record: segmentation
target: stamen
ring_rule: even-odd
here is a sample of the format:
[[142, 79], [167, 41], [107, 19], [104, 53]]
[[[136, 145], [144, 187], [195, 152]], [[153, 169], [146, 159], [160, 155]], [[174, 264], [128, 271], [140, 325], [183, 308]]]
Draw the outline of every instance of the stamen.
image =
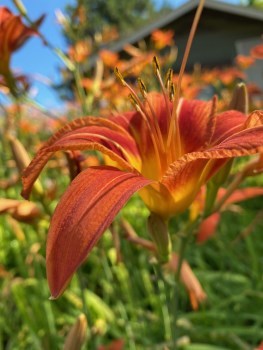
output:
[[[131, 102], [134, 106], [136, 110], [140, 113], [146, 123], [148, 129], [152, 140], [155, 152], [159, 167], [160, 171], [162, 171], [162, 164], [160, 154], [160, 149], [158, 148], [157, 141], [159, 141], [160, 145], [163, 145], [162, 140], [162, 138], [159, 140], [158, 133], [156, 126], [152, 125], [151, 122], [152, 120], [148, 114], [136, 93], [133, 89], [125, 80], [120, 72], [117, 67], [116, 67], [114, 71], [116, 76], [123, 86], [127, 87], [131, 93], [129, 96], [129, 98]], [[146, 87], [144, 83], [140, 84], [140, 86], [143, 96], [148, 93], [147, 92]], [[146, 100], [147, 102], [147, 97]]]
[[137, 102], [137, 101], [133, 95], [134, 94], [129, 94], [129, 96], [128, 97], [130, 101], [136, 110], [138, 110], [139, 106]]
[[173, 81], [171, 84], [168, 93], [169, 91], [169, 98], [171, 102], [174, 101], [175, 93], [175, 87]]
[[146, 87], [144, 83], [141, 79], [142, 78], [138, 78], [138, 82], [142, 95], [150, 109], [153, 119], [155, 130], [157, 135], [156, 135], [161, 146], [162, 152], [163, 153], [165, 153], [165, 150], [162, 135], [159, 124], [158, 119], [154, 110], [148, 98], [148, 95]]
[[124, 79], [122, 75], [117, 67], [115, 67], [114, 71], [115, 75], [119, 81], [123, 86], [126, 86], [127, 84]]
[[165, 81], [165, 86], [168, 91], [169, 91], [170, 86], [172, 82], [173, 72], [174, 71], [170, 68], [169, 68], [166, 74]]
[[215, 113], [216, 115], [217, 100], [218, 100], [216, 95], [214, 95], [212, 101], [212, 105], [207, 128], [208, 140], [205, 145], [205, 147], [208, 147], [210, 145], [213, 138], [216, 126], [216, 118]]
[[145, 85], [141, 78], [139, 78], [137, 79], [140, 90], [143, 97], [146, 98], [147, 96], [147, 90]]
[[158, 60], [156, 56], [154, 56], [153, 59], [153, 64], [154, 72], [157, 77], [158, 73], [159, 71], [160, 73], [160, 66]]
[[159, 152], [158, 146], [156, 142], [156, 133], [154, 136], [153, 130], [146, 115], [139, 105], [136, 100], [132, 94], [130, 94], [129, 97], [130, 100], [134, 107], [135, 107], [136, 111], [140, 113], [148, 128], [150, 133], [151, 139], [153, 143], [155, 153], [159, 168], [162, 173], [162, 167], [161, 158]]
[[[170, 124], [168, 135], [167, 143], [167, 147], [170, 147], [171, 141], [173, 139], [175, 139], [176, 145], [175, 145], [177, 152], [180, 156], [181, 152], [181, 146], [179, 128], [178, 124], [177, 111], [178, 104], [180, 96], [181, 88], [181, 84], [186, 65], [192, 44], [200, 17], [204, 6], [205, 0], [200, 0], [195, 16], [189, 36], [182, 62], [179, 74], [177, 87], [175, 96], [174, 101], [173, 111]], [[174, 133], [174, 126], [175, 128], [175, 138], [173, 137]]]
[[166, 90], [164, 86], [160, 72], [160, 66], [156, 56], [154, 56], [153, 59], [153, 64], [154, 72], [157, 77], [160, 84], [165, 101], [166, 106], [168, 114], [167, 121], [167, 130], [169, 130], [170, 121], [172, 116], [171, 117], [171, 113], [169, 105], [170, 102], [167, 95]]
[[174, 98], [175, 93], [175, 89], [173, 81], [172, 82], [173, 76], [173, 71], [170, 67], [166, 75], [165, 82], [165, 86], [168, 92], [169, 98], [170, 101], [172, 102]]
[[142, 105], [140, 100], [136, 93], [133, 89], [125, 80], [120, 72], [117, 67], [115, 67], [114, 72], [117, 78], [123, 86], [128, 88], [131, 93], [131, 94], [136, 102], [140, 107], [143, 111], [144, 108], [143, 105]]

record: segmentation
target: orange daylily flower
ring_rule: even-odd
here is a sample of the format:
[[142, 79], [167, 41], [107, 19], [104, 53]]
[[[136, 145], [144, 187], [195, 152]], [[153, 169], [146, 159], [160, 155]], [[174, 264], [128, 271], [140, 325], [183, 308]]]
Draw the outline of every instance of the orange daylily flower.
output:
[[68, 54], [71, 60], [76, 62], [78, 63], [82, 63], [86, 60], [89, 55], [91, 51], [91, 43], [86, 40], [81, 40], [83, 41], [79, 41], [73, 46], [69, 47], [68, 52]]
[[219, 77], [223, 84], [227, 85], [231, 84], [237, 80], [238, 79], [244, 79], [245, 77], [244, 73], [237, 69], [233, 67], [234, 68], [229, 67], [229, 68], [224, 70], [220, 72], [220, 76]]
[[254, 349], [255, 350], [263, 350], [263, 341]]
[[151, 34], [151, 38], [155, 45], [157, 49], [161, 49], [172, 44], [174, 40], [174, 31], [172, 30], [165, 30], [167, 31], [161, 30], [156, 30]]
[[38, 35], [37, 28], [42, 22], [45, 16], [42, 16], [35, 22], [33, 27], [28, 27], [24, 25], [19, 15], [14, 15], [8, 8], [4, 7], [0, 7], [0, 74], [4, 75], [8, 73], [9, 69], [9, 65], [11, 54], [22, 46], [27, 39], [32, 36]]
[[17, 220], [23, 222], [30, 222], [41, 215], [41, 212], [39, 208], [33, 203], [32, 203], [25, 201], [21, 201], [13, 199], [1, 198], [0, 199], [0, 214], [4, 214], [7, 213]]
[[242, 55], [238, 55], [237, 57], [236, 55], [235, 61], [238, 66], [242, 69], [246, 69], [248, 68], [255, 63], [255, 59], [253, 57], [249, 56]]
[[119, 60], [119, 57], [117, 53], [107, 50], [104, 49], [99, 52], [99, 55], [103, 62], [106, 66], [112, 68], [116, 67], [117, 64]]
[[[200, 304], [206, 300], [207, 296], [200, 283], [187, 261], [184, 260], [182, 264], [181, 272], [180, 274], [180, 278], [184, 286], [188, 292], [189, 294], [191, 305], [193, 309], [194, 310], [198, 310]], [[179, 260], [179, 256], [175, 253], [173, 253], [170, 260], [166, 266], [167, 269], [174, 273], [176, 273], [178, 268]]]
[[98, 350], [120, 350], [124, 349], [124, 346], [125, 344], [123, 339], [118, 339], [113, 341], [109, 344], [105, 346], [104, 345], [100, 346], [99, 346]]
[[202, 186], [231, 158], [258, 153], [263, 150], [263, 112], [255, 112], [247, 117], [239, 111], [231, 110], [216, 114], [216, 100], [207, 102], [203, 101], [181, 99], [176, 107], [165, 93], [161, 94], [154, 92], [148, 94], [141, 84], [144, 100], [140, 101], [137, 95], [132, 94], [137, 110], [113, 116], [108, 119], [91, 117], [81, 118], [67, 124], [44, 144], [23, 174], [23, 197], [28, 198], [34, 182], [51, 156], [57, 151], [74, 150], [96, 150], [104, 153], [107, 165], [89, 168], [81, 172], [73, 181], [59, 202], [52, 219], [47, 241], [47, 274], [52, 296], [57, 297], [62, 293], [73, 274], [131, 196], [137, 191], [151, 212], [155, 213], [165, 220], [186, 210], [191, 204]]
[[[217, 227], [219, 225], [221, 217], [221, 212], [227, 210], [228, 210], [231, 205], [235, 203], [239, 203], [258, 196], [263, 196], [263, 187], [246, 187], [248, 188], [239, 189], [235, 190], [229, 198], [225, 202], [220, 211], [220, 212], [216, 212], [207, 217], [201, 224], [198, 230], [197, 237], [197, 243], [203, 243], [214, 235]], [[217, 197], [218, 201], [225, 195], [226, 189], [220, 187]], [[199, 202], [199, 206], [203, 207], [205, 202]]]
[[258, 44], [260, 45], [257, 45], [251, 49], [250, 53], [253, 58], [259, 59], [263, 59], [263, 44]]

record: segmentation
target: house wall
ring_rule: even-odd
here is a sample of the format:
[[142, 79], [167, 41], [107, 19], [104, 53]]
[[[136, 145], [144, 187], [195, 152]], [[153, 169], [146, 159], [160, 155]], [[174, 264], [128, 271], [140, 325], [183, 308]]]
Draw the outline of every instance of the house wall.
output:
[[[263, 21], [238, 16], [209, 9], [205, 9], [200, 21], [196, 35], [193, 43], [188, 62], [188, 68], [191, 68], [195, 62], [207, 67], [222, 66], [232, 64], [237, 53], [236, 45], [237, 41], [253, 38], [260, 38], [260, 36], [263, 32]], [[186, 15], [171, 23], [163, 29], [173, 29], [175, 33], [175, 42], [178, 47], [178, 59], [175, 64], [175, 68], [178, 69], [180, 65], [193, 19], [194, 17], [194, 10]]]

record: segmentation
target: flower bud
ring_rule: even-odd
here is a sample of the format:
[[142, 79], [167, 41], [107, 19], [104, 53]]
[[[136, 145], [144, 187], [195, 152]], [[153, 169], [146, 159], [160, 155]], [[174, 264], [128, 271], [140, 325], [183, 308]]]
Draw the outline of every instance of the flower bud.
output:
[[245, 114], [249, 113], [248, 112], [248, 95], [246, 85], [243, 83], [239, 83], [235, 88], [234, 92], [233, 93], [232, 99], [229, 105], [229, 109], [236, 110]]
[[[24, 169], [28, 166], [31, 160], [25, 148], [21, 142], [16, 138], [8, 134], [8, 138], [10, 143], [11, 150], [19, 172], [22, 173]], [[34, 189], [37, 194], [42, 195], [43, 193], [43, 189], [41, 184], [39, 180], [37, 180], [34, 184]]]
[[11, 150], [19, 172], [21, 172], [28, 166], [30, 162], [30, 158], [26, 150], [21, 142], [16, 138], [10, 135], [8, 137], [10, 144]]
[[87, 320], [85, 315], [84, 314], [80, 314], [75, 324], [73, 325], [68, 334], [64, 345], [63, 350], [80, 350], [85, 342], [87, 335]]

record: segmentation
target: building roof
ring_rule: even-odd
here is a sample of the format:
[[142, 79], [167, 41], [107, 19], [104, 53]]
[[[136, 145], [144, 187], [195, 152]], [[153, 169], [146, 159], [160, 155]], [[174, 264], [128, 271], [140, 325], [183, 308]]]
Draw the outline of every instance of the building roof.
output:
[[[130, 44], [134, 44], [147, 37], [151, 34], [154, 30], [166, 27], [171, 23], [190, 12], [195, 10], [199, 4], [199, 0], [190, 0], [181, 6], [158, 18], [154, 21], [137, 30], [133, 33], [113, 43], [107, 44], [103, 47], [113, 51], [118, 52], [122, 50], [125, 45]], [[244, 6], [240, 6], [213, 0], [206, 0], [204, 7], [204, 9], [212, 10], [229, 14], [235, 16], [263, 22], [263, 11], [257, 9], [252, 7]]]

